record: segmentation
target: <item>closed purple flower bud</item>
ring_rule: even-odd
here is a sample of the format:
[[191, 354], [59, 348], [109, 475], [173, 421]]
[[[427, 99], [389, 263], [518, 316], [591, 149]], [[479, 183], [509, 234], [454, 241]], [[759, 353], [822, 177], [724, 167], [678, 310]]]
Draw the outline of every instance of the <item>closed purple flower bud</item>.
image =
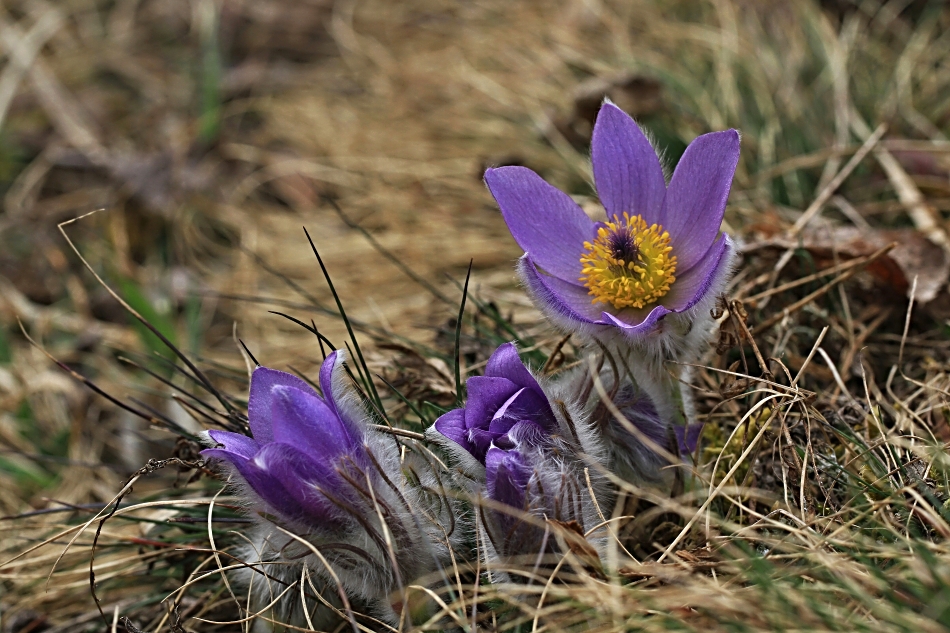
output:
[[624, 383], [613, 399], [625, 421], [615, 419], [611, 415], [604, 428], [605, 442], [611, 454], [614, 469], [623, 479], [636, 483], [656, 484], [671, 476], [669, 456], [677, 452], [673, 447], [677, 428], [684, 428], [671, 424], [668, 418], [660, 414], [649, 397], [630, 383]]
[[367, 461], [361, 429], [339, 411], [335, 403], [330, 377], [337, 360], [337, 352], [332, 352], [321, 370], [322, 398], [304, 381], [293, 375], [259, 366], [252, 375], [248, 408], [248, 418], [253, 438], [224, 431], [210, 430], [207, 435], [221, 447], [202, 450], [204, 457], [229, 462], [251, 489], [275, 515], [287, 520], [322, 526], [339, 524], [346, 519], [339, 503], [352, 502], [355, 493], [343, 474], [349, 469], [365, 468]]
[[595, 185], [607, 215], [605, 222], [593, 222], [569, 196], [548, 184], [530, 169], [514, 166], [486, 170], [485, 179], [515, 240], [526, 252], [517, 265], [523, 283], [539, 308], [561, 328], [610, 342], [618, 332], [629, 343], [655, 348], [697, 347], [704, 337], [685, 340], [696, 317], [707, 318], [714, 301], [730, 276], [734, 246], [720, 228], [739, 154], [739, 136], [735, 129], [698, 136], [687, 148], [667, 185], [659, 158], [637, 123], [609, 101], [602, 108], [595, 123], [592, 141], [592, 157]]
[[[249, 536], [250, 544], [243, 555], [249, 567], [238, 574], [253, 588], [252, 607], [274, 604], [268, 583], [253, 582], [250, 567], [259, 566], [268, 576], [288, 585], [300, 579], [304, 566], [329, 584], [327, 599], [333, 602], [338, 581], [350, 599], [360, 599], [378, 618], [398, 622], [397, 609], [402, 607], [401, 589], [450, 562], [450, 550], [460, 539], [463, 531], [450, 529], [456, 524], [455, 501], [438, 492], [440, 488], [431, 464], [415, 449], [403, 455], [391, 437], [376, 432], [353, 390], [348, 388], [343, 367], [344, 353], [338, 350], [328, 356], [321, 367], [319, 379], [322, 397], [304, 381], [290, 374], [258, 366], [252, 374], [247, 416], [253, 437], [221, 431], [208, 431], [208, 438], [219, 446], [202, 451], [205, 457], [232, 467], [233, 480], [253, 499], [259, 500], [260, 520]], [[299, 625], [310, 623], [301, 610], [312, 611], [316, 604], [303, 605], [294, 594], [274, 605], [275, 614]], [[325, 620], [318, 620], [329, 626], [336, 615], [324, 609]], [[306, 544], [320, 549], [319, 557]], [[413, 482], [405, 475], [411, 470]]]
[[[680, 408], [687, 416], [677, 415], [676, 408], [669, 406], [659, 406], [649, 391], [627, 374], [630, 363], [626, 362], [618, 385], [612, 368], [602, 368], [598, 376], [601, 388], [591, 391], [586, 407], [593, 409], [592, 424], [601, 433], [611, 470], [623, 480], [636, 484], [647, 484], [653, 487], [668, 488], [677, 470], [669, 467], [682, 465], [681, 458], [695, 450], [702, 425], [687, 423], [693, 416], [691, 402], [682, 403]], [[568, 377], [573, 391], [584, 390], [591, 380], [587, 370], [582, 367]]]

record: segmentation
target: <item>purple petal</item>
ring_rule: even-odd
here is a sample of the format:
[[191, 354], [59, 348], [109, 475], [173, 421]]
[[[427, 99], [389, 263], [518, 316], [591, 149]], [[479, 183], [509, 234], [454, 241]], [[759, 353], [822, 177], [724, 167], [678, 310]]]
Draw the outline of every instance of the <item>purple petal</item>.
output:
[[485, 464], [486, 453], [497, 439], [503, 435], [484, 429], [472, 428], [467, 431], [467, 440], [472, 449], [471, 452], [474, 458], [481, 463]]
[[257, 453], [260, 448], [258, 442], [251, 438], [244, 435], [225, 431], [215, 430], [209, 430], [208, 434], [211, 439], [217, 443], [223, 445], [223, 448], [213, 449], [208, 449], [223, 451], [241, 456], [246, 459], [251, 459]]
[[246, 484], [263, 500], [269, 505], [271, 510], [286, 517], [294, 518], [299, 514], [294, 510], [295, 502], [282, 483], [270, 473], [263, 469], [253, 460], [249, 460], [235, 453], [222, 449], [207, 449], [201, 452], [208, 459], [219, 459], [224, 460], [232, 464]]
[[521, 359], [514, 343], [505, 343], [497, 348], [488, 361], [485, 372], [486, 376], [506, 378], [519, 387], [529, 389], [543, 396], [543, 392], [537, 381], [524, 364]]
[[256, 492], [282, 515], [297, 519], [305, 519], [319, 524], [339, 514], [339, 510], [322, 494], [326, 491], [338, 499], [348, 498], [350, 491], [348, 486], [339, 476], [330, 464], [312, 458], [294, 446], [282, 443], [272, 443], [264, 447], [250, 464], [262, 474], [263, 483], [259, 489], [249, 480]]
[[515, 241], [548, 273], [573, 282], [580, 274], [580, 258], [584, 250], [583, 243], [593, 238], [593, 223], [579, 206], [566, 194], [547, 183], [531, 170], [523, 167], [510, 166], [486, 170], [485, 181], [501, 210], [504, 219]]
[[333, 351], [326, 357], [321, 366], [319, 376], [319, 383], [325, 400], [328, 406], [335, 412], [339, 413], [335, 404], [335, 397], [333, 391], [333, 373], [342, 362], [345, 356], [338, 351]]
[[520, 509], [525, 508], [525, 495], [532, 472], [531, 468], [526, 464], [521, 454], [516, 451], [505, 451], [498, 448], [491, 448], [486, 457], [486, 485], [488, 497], [501, 503]]
[[251, 380], [248, 404], [248, 415], [249, 423], [253, 437], [262, 445], [273, 441], [273, 434], [270, 427], [273, 403], [272, 390], [274, 386], [283, 386], [292, 387], [311, 394], [316, 395], [315, 391], [304, 381], [295, 375], [260, 366], [254, 370]]
[[[240, 474], [244, 476], [243, 468], [249, 463], [249, 459], [239, 453], [228, 450], [224, 448], [209, 448], [201, 451], [200, 453], [206, 460], [217, 461], [221, 461], [229, 463], [238, 469]], [[246, 475], [244, 478], [247, 479]]]
[[674, 172], [663, 205], [661, 216], [663, 228], [670, 233], [673, 253], [678, 259], [677, 270], [682, 275], [698, 263], [713, 242], [719, 231], [739, 156], [739, 136], [736, 129], [702, 135], [697, 138], [688, 146]]
[[324, 461], [341, 454], [353, 452], [361, 441], [361, 435], [358, 430], [345, 423], [318, 397], [292, 387], [276, 386], [272, 391], [275, 400], [272, 421], [272, 429], [274, 441], [298, 447], [319, 460]]
[[495, 438], [490, 447], [495, 447], [506, 451], [516, 449], [518, 444], [511, 438], [510, 434], [506, 433]]
[[599, 197], [609, 216], [622, 215], [625, 211], [633, 215], [641, 215], [648, 225], [660, 222], [660, 213], [666, 190], [666, 184], [661, 164], [654, 149], [634, 120], [614, 104], [606, 102], [599, 111], [594, 127], [591, 146], [594, 177]]
[[489, 424], [488, 431], [493, 434], [503, 435], [507, 433], [511, 427], [519, 421], [516, 410], [509, 411], [511, 404], [525, 393], [526, 389], [520, 389], [496, 410]]
[[473, 449], [468, 440], [468, 432], [465, 426], [465, 413], [464, 409], [454, 409], [439, 417], [435, 422], [435, 429], [441, 434], [454, 442], [469, 452], [473, 454]]
[[465, 424], [467, 429], [477, 428], [487, 430], [491, 420], [497, 410], [515, 393], [519, 390], [518, 386], [505, 378], [484, 376], [478, 376], [467, 379], [468, 400], [465, 409]]
[[623, 333], [629, 336], [636, 338], [646, 336], [654, 330], [661, 319], [673, 312], [661, 305], [657, 305], [651, 309], [645, 318], [640, 317], [632, 318], [627, 314], [623, 314], [616, 316], [607, 312], [602, 313], [604, 321], [620, 328]]
[[688, 455], [695, 452], [704, 427], [703, 422], [686, 426], [674, 426], [673, 428], [677, 441], [679, 452], [682, 455]]
[[580, 324], [597, 324], [601, 310], [592, 304], [591, 298], [586, 288], [551, 276], [539, 273], [529, 253], [518, 260], [517, 270], [528, 291], [543, 311], [557, 319]]
[[730, 241], [724, 233], [709, 249], [698, 264], [686, 273], [678, 277], [671, 287], [669, 293], [660, 300], [666, 306], [675, 312], [680, 312], [690, 309], [706, 295], [720, 271], [721, 267], [728, 264], [729, 258], [725, 256], [731, 247]]
[[506, 433], [517, 423], [523, 421], [531, 421], [539, 425], [549, 433], [553, 433], [556, 429], [556, 424], [554, 416], [546, 397], [526, 389], [521, 389], [509, 398], [494, 414], [489, 427], [489, 431], [500, 434]]

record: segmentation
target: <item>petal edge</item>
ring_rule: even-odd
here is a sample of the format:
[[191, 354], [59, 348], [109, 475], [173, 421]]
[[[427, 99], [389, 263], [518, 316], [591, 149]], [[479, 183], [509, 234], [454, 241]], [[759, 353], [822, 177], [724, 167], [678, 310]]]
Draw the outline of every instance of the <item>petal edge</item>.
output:
[[678, 271], [685, 273], [698, 263], [714, 241], [719, 232], [739, 157], [739, 134], [735, 129], [701, 135], [688, 146], [674, 172], [661, 211], [662, 226], [670, 234], [673, 253], [678, 259]]
[[504, 219], [515, 241], [548, 273], [572, 281], [580, 275], [580, 260], [584, 241], [590, 240], [593, 234], [593, 222], [568, 195], [546, 182], [532, 170], [522, 167], [511, 166], [487, 169], [484, 176], [485, 182], [500, 208]]

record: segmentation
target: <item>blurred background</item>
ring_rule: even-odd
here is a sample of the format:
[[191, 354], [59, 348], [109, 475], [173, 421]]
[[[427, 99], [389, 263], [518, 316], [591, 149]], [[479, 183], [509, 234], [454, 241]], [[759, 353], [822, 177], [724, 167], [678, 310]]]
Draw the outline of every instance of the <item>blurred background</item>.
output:
[[[240, 394], [247, 376], [240, 338], [260, 363], [310, 373], [322, 358], [314, 335], [270, 310], [291, 314], [337, 342], [346, 332], [302, 227], [307, 227], [352, 321], [359, 325], [371, 366], [383, 372], [394, 356], [411, 357], [399, 340], [451, 345], [461, 286], [472, 261], [471, 292], [529, 330], [537, 318], [512, 275], [519, 252], [480, 179], [486, 165], [525, 164], [596, 212], [587, 155], [592, 122], [603, 97], [608, 96], [650, 130], [672, 165], [695, 135], [734, 126], [742, 133], [742, 156], [724, 226], [756, 254], [787, 246], [778, 240], [882, 123], [881, 139], [822, 208], [822, 235], [796, 236], [817, 253], [834, 243], [861, 255], [899, 234], [901, 252], [877, 280], [901, 304], [913, 275], [918, 275], [924, 309], [946, 322], [946, 219], [950, 206], [950, 14], [942, 2], [855, 0], [799, 1], [481, 0], [3, 0], [0, 17], [0, 516], [107, 503], [145, 460], [175, 455], [177, 438], [119, 409], [56, 366], [43, 350], [117, 398], [133, 398], [188, 429], [200, 428], [200, 417], [168, 397], [173, 390], [125, 358], [169, 378], [168, 349], [127, 314], [92, 271], [218, 380]], [[1, 571], [0, 610], [8, 610], [2, 631], [42, 630], [66, 622], [78, 627], [94, 607], [82, 567], [52, 594], [41, 591], [54, 556]], [[453, 390], [449, 366], [432, 358], [419, 369], [434, 390]], [[0, 521], [4, 560], [29, 545], [29, 537]], [[136, 490], [175, 484], [174, 468]], [[80, 217], [63, 228], [89, 266], [72, 250], [58, 224]]]

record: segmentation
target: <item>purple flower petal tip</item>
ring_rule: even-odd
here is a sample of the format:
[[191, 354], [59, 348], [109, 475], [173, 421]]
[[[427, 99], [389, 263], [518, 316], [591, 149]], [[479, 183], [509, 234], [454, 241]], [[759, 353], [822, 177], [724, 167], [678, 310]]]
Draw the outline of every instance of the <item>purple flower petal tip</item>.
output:
[[328, 354], [321, 366], [319, 374], [319, 384], [325, 398], [330, 408], [336, 411], [333, 380], [334, 375], [341, 366], [345, 359], [345, 353], [336, 350]]
[[273, 389], [279, 386], [292, 387], [316, 395], [315, 391], [303, 380], [295, 375], [261, 366], [258, 366], [252, 374], [248, 404], [248, 417], [252, 434], [255, 439], [264, 443], [273, 441], [273, 435], [267, 422], [270, 418], [273, 405]]
[[592, 159], [596, 186], [602, 202], [609, 216], [621, 216], [625, 211], [632, 215], [641, 215], [649, 224], [658, 223], [660, 219], [659, 215], [666, 192], [666, 184], [661, 163], [655, 151], [640, 127], [628, 115], [615, 105], [609, 102], [604, 104], [597, 116], [592, 137]]
[[223, 446], [218, 449], [207, 449], [210, 450], [217, 450], [241, 456], [246, 459], [250, 459], [256, 454], [260, 447], [259, 443], [255, 440], [244, 435], [225, 431], [215, 430], [210, 430], [207, 435], [216, 443]]
[[698, 263], [718, 235], [739, 157], [739, 136], [736, 129], [702, 135], [694, 140], [686, 149], [671, 179], [661, 214], [665, 229], [671, 234], [671, 242], [678, 259], [678, 271], [687, 272]]

